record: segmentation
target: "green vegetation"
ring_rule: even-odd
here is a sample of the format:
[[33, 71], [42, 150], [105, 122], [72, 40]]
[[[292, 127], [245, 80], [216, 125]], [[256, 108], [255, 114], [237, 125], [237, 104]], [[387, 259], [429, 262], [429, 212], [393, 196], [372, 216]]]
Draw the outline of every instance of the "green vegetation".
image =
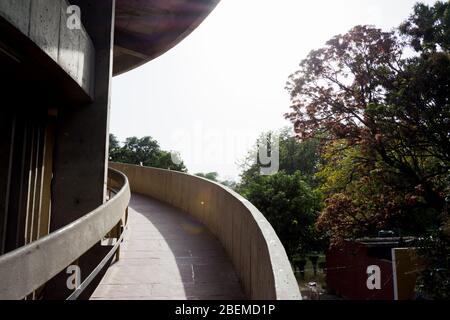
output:
[[300, 143], [286, 128], [277, 133], [271, 132], [261, 136], [250, 154], [255, 154], [256, 147], [277, 135], [279, 137], [280, 171], [274, 175], [268, 176], [260, 175], [260, 165], [250, 155], [242, 165], [241, 181], [237, 187], [237, 191], [245, 197], [259, 209], [273, 226], [291, 259], [297, 255], [305, 256], [312, 251], [323, 251], [325, 243], [323, 237], [317, 233], [314, 225], [320, 210], [321, 201], [312, 186], [314, 179], [313, 175], [319, 159], [317, 150], [318, 144], [311, 141]]
[[110, 161], [140, 165], [177, 171], [186, 172], [187, 170], [183, 162], [179, 164], [173, 163], [171, 153], [167, 151], [162, 150], [156, 140], [149, 136], [140, 138], [134, 137], [130, 137], [126, 139], [125, 143], [121, 146], [116, 136], [110, 133], [109, 140], [109, 153]]
[[[280, 172], [271, 176], [259, 176], [259, 165], [250, 163], [251, 157], [244, 163], [241, 182], [237, 190], [255, 204], [272, 224], [280, 237], [293, 264], [303, 266], [309, 253], [326, 249], [325, 239], [332, 245], [349, 238], [376, 236], [380, 230], [393, 230], [399, 235], [409, 235], [418, 237], [427, 266], [420, 279], [422, 293], [430, 298], [443, 299], [450, 297], [449, 233], [450, 165], [450, 2], [438, 2], [433, 6], [417, 4], [412, 15], [394, 32], [385, 32], [372, 26], [356, 26], [347, 33], [333, 37], [323, 48], [313, 51], [300, 63], [300, 69], [290, 76], [286, 87], [292, 100], [291, 111], [285, 115], [294, 125], [295, 136], [284, 130], [280, 136]], [[256, 145], [268, 142], [261, 137]]]
[[196, 173], [195, 175], [212, 181], [217, 182], [218, 182], [218, 178], [219, 174], [216, 172], [210, 172], [208, 173]]
[[314, 223], [317, 217], [319, 201], [313, 191], [304, 180], [300, 170], [291, 175], [282, 171], [271, 176], [258, 176], [253, 180], [248, 182], [245, 188], [241, 189], [242, 195], [259, 208], [274, 228], [279, 236], [289, 256], [293, 256], [297, 254], [306, 255], [310, 251], [320, 250], [320, 237], [317, 233], [314, 227]]

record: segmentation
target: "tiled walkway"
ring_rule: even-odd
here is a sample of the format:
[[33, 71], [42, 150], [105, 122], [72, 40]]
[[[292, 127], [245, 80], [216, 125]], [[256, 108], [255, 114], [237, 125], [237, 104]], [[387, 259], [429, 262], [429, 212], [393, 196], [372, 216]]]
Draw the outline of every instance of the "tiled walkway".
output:
[[128, 229], [120, 253], [120, 260], [110, 267], [96, 290], [90, 299], [240, 299], [245, 298], [231, 263], [218, 240], [205, 228], [187, 215], [172, 207], [149, 198], [138, 195], [133, 195], [130, 204]]

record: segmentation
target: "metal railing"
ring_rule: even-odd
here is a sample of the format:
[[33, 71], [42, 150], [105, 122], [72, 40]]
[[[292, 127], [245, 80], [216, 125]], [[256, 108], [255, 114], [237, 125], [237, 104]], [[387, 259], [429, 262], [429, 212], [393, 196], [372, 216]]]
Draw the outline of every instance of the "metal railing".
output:
[[120, 225], [121, 221], [126, 220], [128, 206], [131, 195], [127, 177], [120, 172], [109, 168], [108, 177], [108, 182], [114, 192], [110, 193], [111, 197], [107, 202], [84, 216], [60, 229], [40, 239], [6, 254], [0, 257], [0, 299], [22, 299], [54, 277], [109, 234], [117, 238], [116, 243], [100, 263], [84, 281], [81, 285], [77, 287], [68, 299], [76, 299], [95, 277], [117, 251], [123, 236], [123, 229]]

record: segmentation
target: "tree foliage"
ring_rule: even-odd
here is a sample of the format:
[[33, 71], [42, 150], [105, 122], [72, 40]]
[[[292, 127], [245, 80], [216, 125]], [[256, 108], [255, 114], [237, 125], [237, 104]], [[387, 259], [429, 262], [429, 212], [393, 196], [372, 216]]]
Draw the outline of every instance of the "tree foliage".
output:
[[425, 258], [427, 266], [418, 279], [418, 289], [419, 293], [427, 298], [442, 300], [450, 300], [450, 235], [439, 230], [433, 232], [430, 236], [420, 239], [417, 244], [420, 249], [421, 256]]
[[361, 158], [360, 146], [347, 147], [345, 141], [338, 141], [327, 147], [323, 155], [324, 162], [316, 176], [319, 184], [318, 190], [325, 200], [324, 209], [317, 222], [318, 229], [330, 232], [332, 243], [340, 242], [346, 238], [354, 238], [370, 236], [376, 236], [379, 230], [393, 230], [402, 235], [416, 235], [426, 233], [428, 228], [439, 224], [439, 220], [434, 209], [430, 209], [421, 197], [416, 197], [416, 192], [412, 192], [407, 188], [402, 188], [384, 183], [389, 179], [390, 174], [382, 161], [369, 162]]
[[196, 173], [195, 175], [212, 181], [217, 182], [218, 182], [218, 178], [219, 174], [216, 172], [210, 172], [208, 173]]
[[316, 195], [310, 187], [305, 181], [301, 173], [298, 171], [293, 174], [288, 174], [282, 171], [271, 176], [257, 176], [247, 183], [246, 187], [241, 190], [242, 195], [255, 205], [263, 213], [265, 217], [272, 225], [284, 246], [288, 255], [292, 260], [295, 255], [304, 255], [312, 251], [319, 251], [323, 249], [323, 239], [316, 230], [314, 223], [317, 217], [318, 211], [319, 201]]
[[295, 131], [300, 140], [319, 139], [323, 158], [316, 176], [319, 191], [325, 202], [317, 223], [319, 229], [327, 232], [333, 243], [348, 238], [375, 235], [379, 229], [392, 229], [404, 234], [415, 235], [422, 239], [419, 245], [427, 265], [420, 279], [423, 291], [431, 298], [444, 299], [450, 296], [449, 258], [450, 150], [450, 2], [437, 1], [433, 7], [420, 3], [415, 6], [413, 14], [396, 31], [386, 32], [371, 26], [357, 26], [344, 35], [338, 35], [327, 42], [325, 47], [311, 52], [300, 64], [300, 69], [289, 78], [287, 88], [291, 96], [292, 111], [285, 116], [293, 122]]
[[417, 3], [414, 8], [413, 13], [408, 20], [403, 23], [400, 27], [400, 32], [410, 37], [411, 46], [418, 52], [436, 52], [437, 50], [450, 51], [450, 7], [449, 2], [437, 1], [433, 6], [429, 6], [422, 3]]
[[[316, 229], [315, 222], [320, 211], [321, 200], [313, 189], [315, 173], [319, 163], [319, 157], [318, 142], [311, 140], [301, 144], [287, 128], [276, 132], [269, 132], [261, 135], [255, 145], [254, 149], [249, 152], [250, 156], [245, 160], [242, 166], [241, 182], [236, 189], [259, 209], [272, 225], [283, 244], [291, 260], [296, 256], [304, 256], [312, 251], [321, 251], [325, 248], [326, 240]], [[263, 176], [260, 172], [261, 164], [255, 160], [257, 147], [268, 140], [273, 144], [275, 135], [278, 135], [279, 147], [279, 172], [270, 176]]]
[[[376, 230], [385, 226], [398, 226], [410, 231], [423, 229], [423, 219], [412, 219], [419, 216], [439, 215], [445, 207], [445, 194], [448, 189], [447, 179], [450, 166], [450, 125], [449, 92], [450, 74], [448, 53], [441, 52], [425, 57], [404, 58], [403, 52], [409, 43], [403, 41], [393, 32], [384, 32], [371, 26], [357, 26], [344, 35], [339, 35], [328, 41], [325, 48], [312, 51], [300, 66], [300, 70], [290, 77], [287, 87], [291, 95], [293, 111], [285, 116], [294, 123], [295, 131], [300, 139], [318, 138], [326, 149], [337, 157], [328, 156], [328, 167], [323, 167], [322, 176], [329, 184], [335, 174], [345, 175], [345, 179], [335, 179], [334, 191], [327, 194], [326, 206], [319, 222], [337, 240], [347, 236]], [[331, 168], [342, 168], [341, 172], [334, 172]]]
[[234, 190], [235, 189], [237, 185], [235, 181], [231, 180], [219, 180], [219, 174], [216, 172], [211, 172], [207, 173], [196, 173], [195, 175], [212, 181], [217, 182], [225, 186]]
[[260, 145], [268, 142], [273, 145], [275, 141], [274, 137], [277, 136], [279, 145], [279, 170], [289, 174], [293, 174], [299, 170], [305, 179], [311, 182], [316, 171], [320, 160], [319, 145], [318, 140], [313, 139], [300, 143], [293, 134], [290, 129], [285, 128], [275, 132], [267, 132], [260, 135], [256, 141], [255, 145], [241, 165], [241, 187], [244, 187], [248, 181], [251, 181], [260, 175], [261, 164], [255, 156]]
[[172, 161], [172, 156], [170, 152], [162, 150], [161, 149], [158, 142], [153, 138], [148, 136], [140, 138], [136, 137], [130, 137], [126, 139], [125, 143], [121, 146], [117, 138], [112, 134], [110, 134], [110, 141], [109, 148], [110, 160], [116, 162], [126, 163], [151, 167], [167, 169], [177, 171], [186, 172], [187, 170], [183, 162], [179, 164]]

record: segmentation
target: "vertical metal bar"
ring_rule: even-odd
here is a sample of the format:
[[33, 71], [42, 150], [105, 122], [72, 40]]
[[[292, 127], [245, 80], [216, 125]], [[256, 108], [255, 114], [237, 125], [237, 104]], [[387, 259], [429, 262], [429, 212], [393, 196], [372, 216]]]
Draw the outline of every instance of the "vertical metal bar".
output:
[[31, 236], [32, 235], [31, 228], [33, 220], [34, 195], [35, 191], [36, 179], [36, 164], [37, 134], [36, 125], [33, 123], [29, 123], [31, 135], [30, 136], [30, 141], [29, 160], [27, 176], [27, 186], [25, 220], [25, 228], [24, 232], [25, 240], [24, 239], [26, 245], [32, 241]]
[[36, 184], [34, 198], [33, 218], [32, 229], [32, 235], [31, 237], [32, 241], [39, 239], [39, 224], [41, 213], [42, 194], [43, 186], [43, 170], [44, 172], [43, 164], [45, 136], [45, 130], [44, 125], [41, 121], [38, 126], [38, 132], [39, 130], [38, 139], [38, 146], [36, 156], [37, 156], [36, 169]]
[[47, 123], [45, 130], [45, 141], [43, 147], [43, 174], [41, 203], [39, 221], [39, 238], [44, 236], [48, 234], [50, 225], [51, 205], [51, 192], [52, 168], [52, 164], [54, 137], [54, 132], [53, 123]]

